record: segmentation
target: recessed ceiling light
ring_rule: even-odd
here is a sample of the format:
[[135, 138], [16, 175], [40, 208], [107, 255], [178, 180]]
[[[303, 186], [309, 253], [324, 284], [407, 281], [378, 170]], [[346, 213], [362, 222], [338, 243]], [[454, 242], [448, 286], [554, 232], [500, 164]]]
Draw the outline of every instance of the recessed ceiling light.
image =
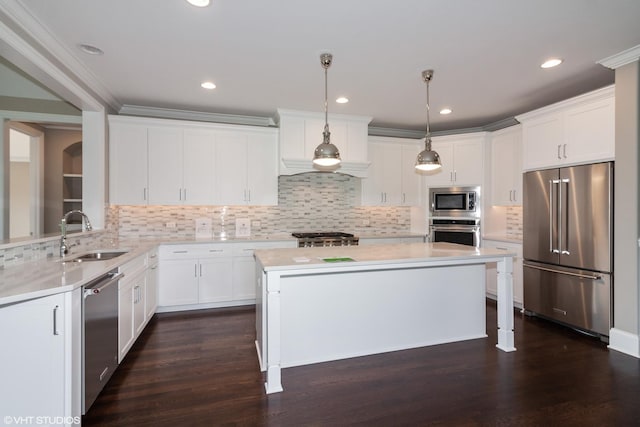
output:
[[336, 100], [336, 102], [340, 104], [344, 104], [349, 102], [349, 99], [345, 97], [338, 97]]
[[439, 113], [442, 115], [447, 115], [452, 113], [452, 110], [448, 108], [445, 108], [441, 109]]
[[216, 85], [212, 82], [206, 81], [208, 82], [203, 82], [201, 85], [202, 88], [209, 89], [209, 90], [217, 88], [216, 87]]
[[552, 58], [547, 60], [539, 66], [542, 68], [551, 68], [560, 65], [563, 61], [562, 59], [556, 58]]
[[209, 5], [210, 4], [210, 0], [187, 0], [188, 2], [194, 6], [199, 7], [205, 7]]
[[79, 44], [78, 47], [85, 53], [92, 55], [103, 55], [104, 53], [102, 50], [94, 46], [87, 44]]

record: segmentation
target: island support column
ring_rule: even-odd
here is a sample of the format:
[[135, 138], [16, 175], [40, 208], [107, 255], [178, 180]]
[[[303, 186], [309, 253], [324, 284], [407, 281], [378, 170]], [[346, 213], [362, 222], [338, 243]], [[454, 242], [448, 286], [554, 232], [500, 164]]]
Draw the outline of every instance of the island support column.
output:
[[498, 343], [496, 347], [506, 352], [515, 351], [514, 340], [513, 288], [513, 257], [506, 257], [497, 262], [497, 298], [498, 334]]
[[267, 325], [262, 325], [268, 329], [266, 338], [267, 344], [264, 348], [266, 353], [266, 375], [265, 390], [267, 394], [279, 392], [283, 391], [281, 380], [281, 312], [280, 275], [275, 272], [267, 272], [266, 276], [267, 278], [265, 286], [266, 294], [266, 305], [267, 314], [266, 319]]

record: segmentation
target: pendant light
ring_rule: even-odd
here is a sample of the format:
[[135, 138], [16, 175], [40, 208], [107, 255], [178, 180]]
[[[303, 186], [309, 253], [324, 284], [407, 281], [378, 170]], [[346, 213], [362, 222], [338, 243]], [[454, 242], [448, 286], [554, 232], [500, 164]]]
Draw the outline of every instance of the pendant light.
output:
[[431, 138], [429, 118], [430, 107], [429, 100], [429, 84], [433, 76], [433, 70], [426, 70], [422, 72], [422, 77], [427, 87], [427, 116], [425, 142], [425, 149], [418, 154], [416, 161], [415, 168], [421, 171], [432, 171], [440, 168], [441, 164], [440, 157], [437, 152], [433, 151], [431, 145]]
[[322, 67], [324, 68], [325, 76], [325, 99], [324, 103], [325, 117], [325, 124], [323, 134], [323, 142], [316, 147], [314, 154], [313, 163], [319, 166], [328, 167], [338, 165], [341, 161], [338, 148], [330, 142], [330, 134], [328, 122], [328, 106], [327, 83], [327, 71], [332, 62], [332, 55], [328, 53], [323, 53], [320, 57]]

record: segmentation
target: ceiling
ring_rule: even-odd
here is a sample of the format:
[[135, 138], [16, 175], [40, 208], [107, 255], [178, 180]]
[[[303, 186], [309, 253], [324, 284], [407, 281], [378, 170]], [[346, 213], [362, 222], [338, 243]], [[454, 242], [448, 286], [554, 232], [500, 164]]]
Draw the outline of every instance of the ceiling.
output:
[[[330, 51], [334, 57], [328, 72], [330, 112], [373, 117], [371, 126], [420, 131], [426, 125], [426, 88], [421, 76], [422, 69], [435, 69], [430, 91], [432, 131], [441, 131], [479, 127], [613, 83], [615, 73], [596, 62], [640, 44], [640, 0], [401, 0], [393, 2], [388, 0], [213, 0], [210, 6], [199, 9], [182, 0], [93, 0], [17, 0], [82, 66], [75, 70], [116, 111], [132, 106], [275, 118], [277, 108], [322, 112], [324, 101], [324, 77], [319, 55]], [[549, 57], [561, 57], [564, 61], [559, 67], [544, 70], [538, 66]], [[93, 45], [104, 51], [104, 55], [91, 56], [78, 49], [80, 43]], [[213, 81], [218, 87], [208, 92], [199, 86], [205, 80]], [[445, 106], [454, 110], [447, 117], [436, 113]], [[333, 102], [340, 95], [350, 98], [346, 105]]]

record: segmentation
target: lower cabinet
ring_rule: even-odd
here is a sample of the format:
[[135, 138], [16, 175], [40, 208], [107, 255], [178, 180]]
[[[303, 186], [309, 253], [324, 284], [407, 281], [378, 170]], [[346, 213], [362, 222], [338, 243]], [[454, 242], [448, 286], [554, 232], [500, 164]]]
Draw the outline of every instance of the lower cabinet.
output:
[[119, 294], [118, 338], [119, 357], [118, 362], [122, 361], [137, 338], [155, 312], [155, 306], [156, 284], [154, 280], [149, 281], [148, 257], [147, 253], [127, 263], [120, 267], [120, 272], [124, 273], [124, 277], [118, 283]]
[[[518, 253], [514, 259], [513, 264], [513, 291], [514, 305], [521, 308], [523, 305], [523, 268], [522, 263], [523, 259], [522, 244], [498, 241], [490, 240], [482, 240], [483, 247], [508, 250]], [[487, 296], [493, 299], [497, 299], [497, 267], [496, 263], [488, 263], [486, 271], [486, 288]]]
[[81, 289], [72, 292], [62, 293], [1, 307], [0, 312], [0, 339], [5, 349], [0, 352], [0, 376], [3, 385], [0, 389], [0, 412], [5, 418], [6, 424], [20, 424], [20, 417], [32, 416], [36, 422], [43, 424], [56, 423], [55, 419], [64, 419], [64, 425], [80, 424], [80, 380], [79, 375], [81, 352], [80, 320]]
[[174, 311], [184, 309], [219, 307], [255, 303], [255, 261], [252, 253], [258, 249], [286, 247], [296, 247], [297, 243], [294, 239], [289, 241], [259, 242], [248, 242], [204, 243], [180, 245], [162, 245], [159, 250], [159, 294], [158, 305], [160, 311]]

